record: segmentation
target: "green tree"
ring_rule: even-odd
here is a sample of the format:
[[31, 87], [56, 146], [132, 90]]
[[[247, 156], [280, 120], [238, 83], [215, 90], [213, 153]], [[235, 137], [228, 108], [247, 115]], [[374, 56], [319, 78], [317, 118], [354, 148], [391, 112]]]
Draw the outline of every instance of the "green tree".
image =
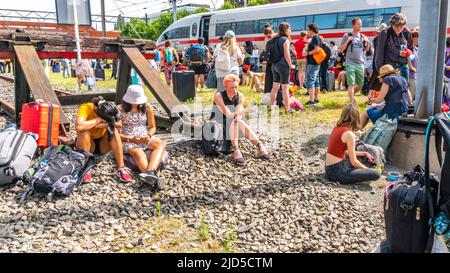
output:
[[268, 4], [268, 0], [249, 0], [247, 4], [247, 6], [254, 6]]

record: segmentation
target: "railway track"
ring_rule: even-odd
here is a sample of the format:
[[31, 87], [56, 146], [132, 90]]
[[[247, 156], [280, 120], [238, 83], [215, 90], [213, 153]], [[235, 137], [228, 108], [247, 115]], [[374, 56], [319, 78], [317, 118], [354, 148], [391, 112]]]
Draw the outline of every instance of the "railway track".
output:
[[[68, 91], [61, 88], [55, 87], [53, 87], [53, 88], [55, 92], [58, 96], [73, 95], [74, 95], [73, 93]], [[0, 79], [3, 80], [13, 83], [14, 83], [14, 78], [9, 75], [1, 74], [0, 75]]]

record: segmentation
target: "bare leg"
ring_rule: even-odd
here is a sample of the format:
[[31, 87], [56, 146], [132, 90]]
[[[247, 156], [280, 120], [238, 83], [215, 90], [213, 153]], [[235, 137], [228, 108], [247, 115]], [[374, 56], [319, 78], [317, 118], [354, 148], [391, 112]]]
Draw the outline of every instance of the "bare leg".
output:
[[[233, 148], [238, 147], [239, 126], [239, 122], [235, 120], [234, 120], [231, 125], [230, 128], [230, 135], [231, 145]], [[242, 158], [242, 154], [240, 150], [238, 149], [234, 149], [233, 153], [233, 157], [236, 159], [238, 158]]]
[[[247, 123], [241, 120], [238, 121], [239, 129], [242, 133], [243, 133], [245, 138], [249, 140], [252, 144], [257, 145], [259, 145], [261, 142], [255, 133]], [[262, 146], [260, 151], [261, 155], [266, 154], [268, 154], [267, 153], [266, 149]]]
[[148, 164], [148, 162], [146, 154], [143, 149], [137, 148], [133, 148], [129, 150], [129, 153], [133, 159], [140, 171], [142, 172], [146, 171]]
[[368, 111], [364, 111], [360, 118], [361, 129], [362, 129], [368, 124], [369, 118], [367, 112]]
[[355, 101], [354, 98], [354, 90], [355, 86], [354, 85], [350, 85], [348, 88], [348, 95], [351, 103], [353, 103]]
[[195, 74], [195, 88], [198, 88], [199, 82], [199, 75], [197, 74]]
[[315, 87], [314, 99], [317, 100], [318, 100], [320, 91], [320, 87]]
[[283, 103], [287, 112], [288, 111], [290, 110], [289, 96], [289, 94], [288, 87], [289, 89], [289, 84], [282, 84], [282, 89]]
[[89, 131], [85, 131], [87, 132], [77, 132], [76, 142], [75, 145], [77, 150], [86, 151], [93, 153], [95, 150], [95, 146], [94, 142], [91, 137]]
[[199, 80], [200, 82], [201, 88], [204, 88], [205, 81], [204, 74], [202, 74], [199, 76]]
[[122, 141], [120, 137], [120, 134], [117, 129], [115, 129], [113, 138], [108, 142], [107, 135], [104, 136], [101, 141], [100, 146], [100, 152], [103, 154], [107, 153], [110, 150], [112, 150], [116, 161], [117, 166], [119, 169], [125, 166], [124, 164], [123, 147]]
[[279, 88], [280, 88], [280, 83], [276, 82], [273, 82], [273, 86], [270, 94], [270, 104], [271, 106], [275, 104], [275, 102]]
[[166, 144], [162, 141], [158, 139], [155, 139], [148, 143], [148, 149], [152, 150], [152, 152], [146, 168], [147, 171], [152, 171], [150, 170], [156, 171], [159, 167], [164, 154], [164, 152], [166, 148]]

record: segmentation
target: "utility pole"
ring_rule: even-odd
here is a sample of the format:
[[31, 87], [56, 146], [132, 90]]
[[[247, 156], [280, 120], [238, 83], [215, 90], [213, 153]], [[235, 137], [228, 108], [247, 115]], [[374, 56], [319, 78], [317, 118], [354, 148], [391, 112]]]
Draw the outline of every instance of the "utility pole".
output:
[[105, 37], [106, 37], [106, 28], [105, 11], [105, 0], [101, 0], [101, 15], [102, 31], [102, 36]]
[[[146, 27], [147, 25], [148, 27], [148, 15], [146, 11], [145, 16]], [[144, 7], [144, 10], [148, 9]]]
[[173, 21], [174, 23], [177, 19], [176, 17], [177, 11], [176, 9], [177, 5], [177, 0], [170, 0], [172, 1], [173, 9]]
[[[443, 82], [445, 47], [445, 40], [447, 28], [447, 22], [448, 0], [421, 0], [420, 17], [420, 34], [419, 43], [421, 48], [420, 53], [420, 57], [418, 61], [418, 68], [420, 72], [417, 75], [417, 82], [415, 106], [416, 110], [416, 118], [427, 118], [435, 114], [440, 112], [443, 94]], [[437, 41], [431, 43], [428, 41]]]
[[76, 4], [77, 1], [76, 0], [72, 0], [73, 9], [74, 27], [76, 43], [77, 55], [77, 61], [80, 62], [81, 60], [81, 56], [80, 41], [78, 25], [78, 16]]

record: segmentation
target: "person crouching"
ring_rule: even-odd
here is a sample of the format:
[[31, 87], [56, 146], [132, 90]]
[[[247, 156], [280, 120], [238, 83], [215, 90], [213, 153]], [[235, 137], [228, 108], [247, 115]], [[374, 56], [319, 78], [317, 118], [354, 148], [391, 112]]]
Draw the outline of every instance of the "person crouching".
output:
[[[120, 114], [118, 108], [111, 102], [107, 102], [101, 97], [94, 98], [91, 102], [83, 104], [79, 107], [75, 127], [77, 136], [75, 145], [78, 150], [86, 151], [96, 154], [105, 154], [112, 150], [115, 158], [118, 169], [116, 173], [121, 182], [129, 182], [133, 180], [129, 169], [125, 167], [124, 162], [122, 143], [118, 128], [121, 128]], [[89, 171], [83, 178], [84, 183], [92, 179], [91, 172]]]

